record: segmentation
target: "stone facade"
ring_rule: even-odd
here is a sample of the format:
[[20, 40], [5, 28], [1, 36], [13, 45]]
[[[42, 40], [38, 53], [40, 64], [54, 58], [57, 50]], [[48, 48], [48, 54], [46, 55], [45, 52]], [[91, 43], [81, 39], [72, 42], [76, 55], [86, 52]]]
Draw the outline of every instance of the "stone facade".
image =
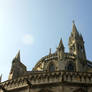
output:
[[9, 78], [8, 80], [0, 83], [0, 92], [92, 92], [92, 62], [88, 60], [87, 61], [86, 54], [84, 45], [84, 41], [82, 35], [78, 32], [75, 24], [73, 22], [73, 26], [71, 34], [69, 38], [69, 52], [67, 53], [65, 52], [63, 43], [61, 38], [58, 48], [57, 46], [57, 48], [55, 53], [51, 53], [51, 48], [49, 55], [46, 56], [41, 58], [37, 63], [32, 70], [33, 71], [27, 71], [26, 66], [21, 62], [20, 57], [20, 50], [18, 53], [15, 58], [14, 58], [12, 62], [12, 66], [10, 71]]

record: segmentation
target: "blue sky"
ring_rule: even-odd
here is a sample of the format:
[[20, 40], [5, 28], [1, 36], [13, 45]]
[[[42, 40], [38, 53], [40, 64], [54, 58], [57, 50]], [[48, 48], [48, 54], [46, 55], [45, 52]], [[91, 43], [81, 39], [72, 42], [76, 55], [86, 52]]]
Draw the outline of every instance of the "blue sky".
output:
[[0, 0], [0, 74], [4, 75], [3, 76], [3, 81], [6, 80], [7, 80], [11, 66], [12, 59], [15, 57], [19, 49], [21, 53], [21, 61], [27, 66], [28, 70], [31, 70], [40, 58], [48, 54], [49, 52], [49, 48], [52, 48], [52, 52], [55, 52], [61, 38], [62, 37], [64, 45], [66, 49], [64, 50], [68, 51], [68, 39], [70, 34], [72, 30], [72, 20], [75, 20], [75, 23], [79, 32], [82, 33], [82, 34], [84, 38], [86, 51], [87, 57], [90, 60], [92, 60], [92, 55], [91, 57], [92, 51], [92, 45], [91, 41], [92, 37], [92, 12], [92, 0]]

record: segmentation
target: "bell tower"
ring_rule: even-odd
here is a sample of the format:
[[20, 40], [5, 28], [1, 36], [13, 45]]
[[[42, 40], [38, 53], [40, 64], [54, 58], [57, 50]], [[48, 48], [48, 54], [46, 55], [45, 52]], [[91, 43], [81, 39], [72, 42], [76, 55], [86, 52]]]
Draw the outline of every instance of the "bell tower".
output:
[[69, 52], [76, 55], [77, 57], [78, 58], [84, 60], [86, 60], [86, 56], [84, 44], [83, 38], [81, 34], [78, 33], [80, 32], [78, 32], [75, 24], [73, 20], [73, 25], [71, 35], [69, 38]]

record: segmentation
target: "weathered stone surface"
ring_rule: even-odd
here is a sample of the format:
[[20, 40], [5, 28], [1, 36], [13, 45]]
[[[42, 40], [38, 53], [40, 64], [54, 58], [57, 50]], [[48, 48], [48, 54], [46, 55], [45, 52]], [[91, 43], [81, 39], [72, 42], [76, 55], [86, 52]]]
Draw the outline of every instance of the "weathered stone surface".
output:
[[26, 66], [23, 64], [22, 63], [20, 59], [20, 50], [18, 53], [15, 58], [14, 58], [12, 62], [12, 66], [10, 71], [9, 78], [7, 81], [3, 82], [0, 83], [0, 92], [92, 92], [92, 62], [91, 62], [86, 59], [86, 55], [83, 38], [82, 36], [77, 30], [76, 26], [73, 21], [73, 26], [71, 35], [69, 38], [69, 52], [67, 53], [65, 52], [64, 47], [62, 40], [61, 39], [58, 47], [55, 53], [51, 53], [51, 49], [49, 55], [46, 56], [41, 58], [37, 63], [32, 70], [33, 71], [27, 71]]

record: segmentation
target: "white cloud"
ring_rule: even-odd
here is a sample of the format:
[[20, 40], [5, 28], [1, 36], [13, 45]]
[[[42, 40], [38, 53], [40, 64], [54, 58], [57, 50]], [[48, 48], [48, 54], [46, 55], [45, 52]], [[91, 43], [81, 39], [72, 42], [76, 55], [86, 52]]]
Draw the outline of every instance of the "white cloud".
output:
[[27, 45], [32, 45], [34, 42], [34, 37], [30, 34], [25, 34], [22, 39], [22, 42]]

